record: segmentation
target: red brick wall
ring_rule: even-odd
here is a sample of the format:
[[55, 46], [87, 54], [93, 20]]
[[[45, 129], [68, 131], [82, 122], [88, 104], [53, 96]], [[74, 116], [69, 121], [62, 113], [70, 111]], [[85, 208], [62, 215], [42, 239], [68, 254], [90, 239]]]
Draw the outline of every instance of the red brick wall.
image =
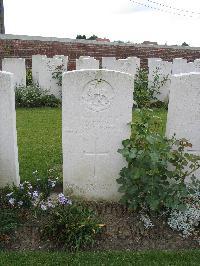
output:
[[192, 61], [197, 58], [200, 58], [200, 48], [192, 48], [160, 46], [153, 46], [122, 44], [116, 44], [112, 43], [108, 44], [104, 43], [89, 42], [87, 41], [84, 43], [83, 41], [79, 42], [74, 40], [69, 40], [65, 42], [58, 39], [54, 41], [47, 40], [48, 38], [44, 40], [33, 40], [29, 36], [30, 40], [24, 40], [20, 36], [17, 40], [17, 36], [10, 38], [5, 35], [6, 39], [0, 37], [0, 59], [7, 57], [20, 57], [28, 59], [27, 63], [30, 67], [31, 63], [31, 56], [35, 54], [43, 54], [49, 57], [60, 54], [69, 56], [69, 69], [71, 70], [75, 69], [75, 59], [82, 55], [86, 55], [95, 57], [97, 59], [101, 60], [101, 57], [113, 56], [117, 58], [125, 58], [129, 56], [138, 56], [141, 60], [142, 66], [147, 66], [147, 58], [154, 57], [160, 57], [165, 60], [172, 61], [172, 59], [178, 57], [182, 57], [188, 59], [188, 61]]

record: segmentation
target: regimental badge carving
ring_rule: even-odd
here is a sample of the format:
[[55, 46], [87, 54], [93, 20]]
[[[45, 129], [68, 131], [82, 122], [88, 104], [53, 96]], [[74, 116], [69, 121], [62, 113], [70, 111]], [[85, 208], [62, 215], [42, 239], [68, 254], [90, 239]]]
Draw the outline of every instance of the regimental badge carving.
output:
[[84, 90], [83, 88], [82, 97], [81, 95], [82, 100], [86, 105], [88, 109], [98, 112], [106, 109], [109, 108], [115, 95], [114, 89], [112, 87], [108, 82], [101, 79], [96, 79], [92, 81], [91, 81], [85, 85]]

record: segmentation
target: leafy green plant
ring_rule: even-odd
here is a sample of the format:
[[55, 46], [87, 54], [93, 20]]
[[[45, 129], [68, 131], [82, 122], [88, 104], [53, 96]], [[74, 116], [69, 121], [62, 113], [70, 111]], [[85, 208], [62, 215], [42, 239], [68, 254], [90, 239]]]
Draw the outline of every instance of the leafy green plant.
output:
[[61, 105], [61, 101], [58, 99], [53, 95], [49, 95], [45, 92], [43, 92], [38, 86], [32, 85], [30, 85], [26, 87], [20, 87], [16, 89], [16, 94], [15, 92], [16, 100], [16, 106], [19, 107], [40, 107], [44, 106], [53, 107], [58, 107]]
[[33, 85], [32, 74], [32, 69], [27, 69], [26, 72], [26, 86], [30, 86]]
[[52, 78], [56, 80], [57, 82], [55, 83], [59, 86], [62, 86], [62, 75], [64, 71], [64, 65], [60, 65], [58, 66], [57, 66], [55, 70], [52, 74]]
[[52, 94], [50, 95], [46, 94], [42, 94], [44, 95], [41, 98], [41, 106], [50, 107], [60, 107], [61, 105], [61, 100], [57, 98]]
[[134, 100], [137, 104], [138, 109], [139, 108], [150, 108], [153, 104], [155, 108], [158, 104], [158, 107], [163, 107], [164, 105], [165, 104], [157, 100], [156, 95], [158, 95], [161, 87], [167, 82], [168, 78], [168, 76], [164, 77], [161, 77], [158, 73], [158, 69], [156, 70], [154, 74], [153, 80], [150, 84], [148, 81], [148, 71], [144, 69], [140, 68], [142, 69], [138, 69], [135, 79], [134, 90]]
[[14, 209], [1, 209], [0, 214], [0, 248], [1, 250], [1, 246], [10, 240], [10, 234], [14, 232], [14, 231], [22, 222], [22, 218], [18, 210]]
[[[121, 185], [119, 190], [122, 194], [123, 192], [121, 200], [124, 204], [127, 204], [130, 208], [151, 211], [160, 211], [165, 208], [180, 209], [184, 208], [184, 200], [188, 195], [188, 190], [185, 182], [185, 178], [192, 175], [200, 166], [200, 157], [185, 152], [185, 148], [190, 147], [192, 145], [185, 140], [168, 139], [158, 133], [159, 123], [159, 118], [152, 115], [152, 110], [146, 109], [138, 111], [140, 118], [139, 120], [132, 124], [132, 138], [122, 141], [123, 147], [119, 151], [126, 160], [129, 166], [123, 168], [120, 173], [120, 177], [116, 181]], [[193, 178], [191, 184], [195, 181]]]
[[[70, 204], [62, 204], [63, 201], [60, 202], [62, 203], [53, 208], [50, 209], [48, 215], [44, 216], [46, 217], [41, 228], [42, 235], [44, 239], [51, 240], [59, 246], [64, 246], [68, 249], [72, 251], [81, 249], [93, 244], [96, 236], [100, 233], [103, 225], [99, 224], [99, 222], [96, 217], [95, 213], [85, 206], [76, 203]], [[64, 195], [61, 195], [61, 200]]]

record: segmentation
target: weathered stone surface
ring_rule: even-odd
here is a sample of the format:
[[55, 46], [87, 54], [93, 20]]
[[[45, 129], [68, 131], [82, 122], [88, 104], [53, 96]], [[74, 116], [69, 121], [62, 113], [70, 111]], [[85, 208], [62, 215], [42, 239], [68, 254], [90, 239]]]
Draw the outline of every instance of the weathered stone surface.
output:
[[19, 185], [19, 174], [18, 155], [16, 125], [15, 99], [13, 79], [13, 74], [5, 72], [0, 72], [0, 186], [2, 187], [8, 184], [13, 184]]
[[99, 69], [99, 60], [94, 59], [93, 57], [87, 56], [80, 56], [80, 58], [78, 59], [76, 59], [76, 70], [91, 69]]
[[4, 58], [2, 61], [2, 71], [4, 71], [9, 72], [14, 74], [14, 86], [17, 87], [22, 86], [26, 86], [26, 74], [25, 59], [19, 58]]
[[[177, 139], [184, 138], [188, 140], [193, 144], [192, 148], [188, 149], [189, 152], [200, 155], [200, 103], [200, 73], [193, 73], [189, 74], [176, 75], [172, 77], [168, 109], [166, 135], [171, 138], [175, 132]], [[200, 173], [198, 173], [198, 177], [200, 177]]]
[[130, 127], [128, 124], [132, 119], [132, 110], [134, 82], [134, 77], [127, 74], [113, 71], [103, 70], [84, 70], [65, 73], [63, 77], [63, 100], [62, 115], [63, 129], [62, 133], [63, 151], [63, 158], [64, 190], [66, 195], [70, 189], [77, 196], [81, 196], [89, 200], [94, 199], [112, 200], [115, 201], [119, 199], [120, 195], [117, 191], [118, 187], [116, 180], [122, 167], [125, 165], [125, 161], [117, 151], [121, 146], [122, 140], [130, 137]]
[[200, 59], [197, 59], [195, 60], [194, 61], [195, 72], [200, 72]]
[[117, 61], [115, 57], [102, 57], [102, 69], [112, 70], [116, 70], [117, 72], [117, 64], [116, 60]]
[[121, 72], [127, 73], [133, 75], [135, 75], [137, 71], [138, 68], [140, 68], [140, 59], [136, 57], [129, 57], [126, 59], [121, 59], [117, 60], [117, 70]]
[[188, 66], [187, 59], [179, 58], [175, 58], [174, 60], [173, 58], [172, 74], [173, 75], [184, 73], [188, 73], [191, 72], [189, 67]]
[[45, 55], [33, 55], [32, 58], [32, 75], [33, 83], [37, 85], [39, 84], [39, 75], [41, 63], [43, 58], [45, 59], [48, 57]]
[[148, 68], [152, 67], [151, 66], [152, 63], [154, 66], [155, 62], [156, 61], [162, 61], [162, 59], [160, 58], [148, 58]]
[[56, 55], [52, 58], [59, 59], [61, 59], [62, 60], [62, 64], [63, 68], [62, 66], [63, 73], [67, 71], [68, 69], [68, 56], [60, 55]]
[[[159, 94], [155, 95], [157, 99], [163, 102], [167, 102], [169, 97], [169, 92], [170, 84], [172, 69], [172, 62], [163, 61], [160, 59], [156, 60], [150, 60], [149, 63], [149, 72], [148, 76], [149, 86], [154, 86], [155, 78], [158, 74], [159, 80], [159, 86], [162, 85], [159, 90]], [[162, 82], [163, 84], [163, 85], [161, 84]]]
[[66, 62], [67, 58], [63, 58], [62, 56], [57, 56], [53, 58], [42, 58], [40, 63], [39, 74], [39, 86], [42, 90], [47, 92], [47, 94], [52, 94], [58, 98], [61, 98], [62, 92], [62, 87], [57, 84], [58, 82], [58, 80], [53, 78], [52, 76], [53, 74], [58, 68], [62, 70], [62, 72], [66, 71], [67, 70], [66, 68], [67, 64]]
[[140, 59], [136, 57], [129, 57], [126, 59], [122, 59], [116, 60], [116, 58], [112, 57], [103, 57], [102, 60], [102, 68], [105, 69], [113, 70], [122, 72], [127, 73], [133, 75], [137, 74], [136, 73], [138, 68], [140, 68]]

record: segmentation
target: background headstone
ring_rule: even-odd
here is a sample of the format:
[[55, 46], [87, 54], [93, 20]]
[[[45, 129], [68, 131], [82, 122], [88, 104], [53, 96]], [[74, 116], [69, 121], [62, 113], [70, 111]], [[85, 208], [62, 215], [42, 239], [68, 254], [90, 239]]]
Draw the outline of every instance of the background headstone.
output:
[[52, 58], [59, 59], [63, 60], [62, 61], [63, 67], [62, 66], [63, 72], [63, 73], [67, 71], [68, 69], [68, 56], [60, 55], [56, 55]]
[[[193, 73], [189, 74], [176, 75], [172, 77], [169, 100], [167, 122], [166, 133], [167, 137], [172, 137], [175, 132], [177, 139], [185, 138], [194, 145], [187, 151], [195, 154], [200, 155], [200, 103], [200, 73]], [[200, 177], [200, 171], [197, 176]]]
[[133, 75], [135, 75], [137, 73], [137, 69], [140, 68], [140, 59], [136, 57], [129, 57], [126, 59], [121, 59], [117, 60], [117, 70], [121, 72], [127, 73]]
[[195, 72], [200, 72], [200, 59], [197, 59], [195, 60], [194, 61]]
[[59, 58], [53, 57], [55, 58], [42, 58], [41, 63], [40, 61], [39, 76], [39, 87], [48, 94], [50, 95], [52, 94], [58, 98], [60, 99], [62, 94], [62, 87], [57, 84], [58, 82], [58, 80], [53, 78], [52, 76], [55, 71], [56, 71], [57, 67], [62, 67], [64, 62], [63, 63], [63, 58]]
[[133, 75], [134, 75], [137, 73], [137, 69], [141, 68], [140, 67], [140, 59], [136, 57], [129, 57], [125, 59], [118, 59], [117, 61], [115, 57], [103, 57], [102, 60], [102, 68], [105, 69], [113, 70], [122, 72], [127, 73]]
[[91, 200], [94, 199], [111, 200], [116, 201], [121, 197], [118, 191], [118, 185], [116, 181], [119, 175], [119, 171], [126, 165], [125, 161], [117, 151], [122, 145], [122, 140], [129, 138], [131, 133], [128, 123], [132, 121], [133, 89], [134, 91], [134, 77], [124, 73], [106, 70], [86, 70], [84, 71], [73, 71], [64, 74], [63, 79], [62, 118], [63, 128], [62, 132], [63, 152], [63, 162], [64, 190], [67, 195], [71, 189], [75, 195]]
[[153, 63], [154, 66], [155, 62], [156, 61], [162, 61], [162, 59], [160, 58], [148, 58], [148, 68], [150, 68]]
[[39, 84], [39, 74], [40, 68], [42, 61], [42, 59], [44, 59], [48, 57], [45, 55], [33, 55], [32, 58], [32, 75], [33, 83], [37, 85]]
[[155, 95], [157, 99], [163, 102], [167, 102], [169, 97], [170, 82], [171, 78], [172, 68], [172, 62], [163, 61], [159, 59], [157, 60], [151, 60], [148, 67], [149, 69], [148, 78], [149, 86], [154, 86], [154, 82], [157, 80], [155, 78], [157, 74], [158, 76], [158, 85], [160, 86], [162, 82], [165, 79], [167, 79], [164, 83], [160, 88], [159, 91], [160, 93], [156, 95]]
[[19, 58], [4, 58], [2, 61], [2, 71], [9, 72], [14, 74], [14, 86], [17, 87], [22, 86], [26, 86], [26, 72], [25, 59]]
[[190, 72], [188, 66], [187, 59], [179, 58], [175, 58], [174, 60], [173, 58], [172, 74], [173, 75], [184, 73], [186, 73]]
[[117, 61], [115, 57], [102, 57], [102, 69], [113, 70], [117, 70], [117, 65], [116, 61]]
[[15, 99], [13, 80], [13, 74], [4, 72], [0, 72], [0, 186], [3, 187], [8, 184], [12, 185], [13, 183], [18, 186], [19, 182], [19, 175], [18, 154], [17, 142], [16, 123]]
[[80, 56], [79, 59], [76, 59], [76, 70], [91, 69], [99, 69], [99, 60], [94, 59], [93, 57], [85, 56]]

